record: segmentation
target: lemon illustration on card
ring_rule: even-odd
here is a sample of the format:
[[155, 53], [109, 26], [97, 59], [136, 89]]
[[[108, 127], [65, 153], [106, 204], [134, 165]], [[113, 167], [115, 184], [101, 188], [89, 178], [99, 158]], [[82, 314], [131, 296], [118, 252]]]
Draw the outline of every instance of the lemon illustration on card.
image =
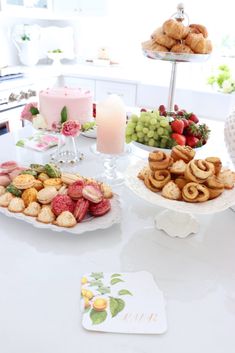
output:
[[[109, 332], [130, 333], [144, 333], [149, 334], [160, 333], [164, 333], [167, 328], [165, 309], [165, 302], [162, 293], [158, 288], [151, 274], [145, 271], [131, 273], [114, 273], [94, 272], [84, 275], [81, 280], [81, 309], [83, 314], [82, 319], [82, 324], [84, 328], [88, 330]], [[148, 301], [143, 299], [148, 295]]]

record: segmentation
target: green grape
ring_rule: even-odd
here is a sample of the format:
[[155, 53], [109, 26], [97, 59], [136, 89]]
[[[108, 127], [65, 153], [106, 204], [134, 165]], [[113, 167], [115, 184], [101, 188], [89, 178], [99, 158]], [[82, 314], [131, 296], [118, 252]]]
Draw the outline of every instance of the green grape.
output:
[[133, 141], [137, 141], [138, 137], [137, 139], [137, 134], [134, 133], [134, 135], [133, 133], [131, 137]]
[[151, 118], [150, 121], [151, 126], [152, 125], [156, 125], [157, 123], [157, 119], [155, 118]]
[[149, 137], [147, 136], [148, 135], [144, 136], [144, 141], [147, 143], [149, 141]]
[[140, 132], [137, 132], [137, 137], [139, 138], [143, 138], [144, 137], [144, 133], [142, 131], [138, 131]]
[[155, 131], [153, 137], [156, 141], [157, 140], [159, 136], [157, 131]]
[[157, 126], [155, 125], [150, 125], [149, 128], [149, 130], [154, 131], [158, 130], [157, 129]]
[[132, 135], [134, 133], [134, 129], [129, 127], [127, 127], [126, 130], [126, 135]]
[[136, 125], [136, 124], [132, 122], [128, 122], [127, 127], [127, 128], [131, 128], [135, 129]]
[[147, 116], [148, 118], [148, 112], [142, 112], [140, 115], [139, 121], [143, 123], [147, 122], [146, 121]]
[[132, 140], [131, 136], [126, 136], [126, 142], [127, 144], [131, 142], [132, 142]]
[[148, 134], [149, 130], [147, 127], [144, 127], [143, 129], [143, 133], [146, 134]]
[[96, 127], [96, 122], [94, 121], [89, 121], [91, 122], [86, 122], [82, 125], [81, 130], [84, 131], [82, 132], [87, 131], [91, 129], [94, 129], [95, 125]]
[[139, 119], [140, 118], [136, 115], [135, 114], [131, 115], [130, 119], [131, 117], [131, 122], [133, 123], [137, 123]]
[[137, 131], [142, 131], [143, 129], [143, 125], [138, 123], [136, 126], [136, 131], [139, 132]]
[[138, 138], [138, 142], [143, 143], [144, 143], [144, 138]]
[[154, 147], [155, 144], [155, 140], [151, 138], [148, 142], [148, 145], [152, 147]]
[[168, 126], [169, 124], [168, 120], [166, 119], [161, 119], [160, 124], [160, 126], [164, 128]]
[[151, 138], [154, 136], [154, 131], [150, 130], [147, 135], [150, 139]]
[[164, 129], [161, 127], [159, 127], [157, 131], [158, 133], [158, 135], [162, 136], [164, 133]]

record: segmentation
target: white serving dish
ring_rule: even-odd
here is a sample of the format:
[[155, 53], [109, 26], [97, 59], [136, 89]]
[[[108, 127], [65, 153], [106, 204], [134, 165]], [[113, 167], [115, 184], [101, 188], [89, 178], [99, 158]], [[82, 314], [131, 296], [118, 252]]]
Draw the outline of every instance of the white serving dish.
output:
[[82, 222], [71, 228], [60, 227], [56, 225], [50, 224], [46, 224], [39, 222], [33, 217], [26, 216], [22, 213], [14, 213], [10, 212], [7, 208], [0, 207], [0, 213], [17, 220], [20, 220], [30, 224], [36, 228], [47, 229], [58, 232], [64, 232], [76, 234], [81, 234], [85, 232], [92, 231], [99, 229], [103, 229], [111, 227], [114, 223], [120, 223], [121, 219], [121, 207], [119, 198], [116, 194], [111, 200], [111, 209], [108, 213], [103, 216], [99, 217], [88, 218], [88, 219]]
[[161, 193], [155, 193], [149, 190], [137, 176], [140, 170], [147, 164], [146, 161], [141, 160], [127, 168], [125, 175], [126, 185], [139, 197], [152, 204], [165, 208], [166, 210], [157, 214], [155, 218], [155, 224], [158, 229], [163, 229], [166, 233], [172, 237], [178, 237], [183, 238], [192, 233], [197, 233], [199, 226], [197, 219], [193, 217], [193, 214], [211, 214], [223, 211], [234, 205], [235, 205], [235, 187], [231, 190], [225, 190], [218, 198], [204, 202], [198, 203], [191, 203], [180, 201], [170, 200], [161, 196]]

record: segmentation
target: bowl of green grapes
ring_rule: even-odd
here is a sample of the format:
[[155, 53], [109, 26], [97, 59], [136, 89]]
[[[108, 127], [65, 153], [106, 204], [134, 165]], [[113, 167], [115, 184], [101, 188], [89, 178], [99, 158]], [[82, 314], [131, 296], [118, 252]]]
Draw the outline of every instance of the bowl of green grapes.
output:
[[129, 117], [126, 128], [126, 143], [131, 143], [140, 148], [147, 151], [152, 151], [157, 148], [158, 149], [171, 150], [174, 145], [186, 145], [195, 148], [199, 148], [206, 144], [210, 133], [209, 127], [205, 124], [199, 123], [199, 118], [193, 113], [180, 108], [175, 103], [174, 111], [168, 113], [164, 105], [160, 105], [158, 109], [149, 111], [145, 109], [141, 109], [139, 114], [133, 114]]

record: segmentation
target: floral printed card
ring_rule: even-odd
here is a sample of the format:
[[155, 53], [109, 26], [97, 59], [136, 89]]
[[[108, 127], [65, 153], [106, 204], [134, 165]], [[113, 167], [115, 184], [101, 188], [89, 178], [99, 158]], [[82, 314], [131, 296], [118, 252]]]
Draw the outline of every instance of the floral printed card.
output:
[[167, 322], [165, 308], [165, 301], [162, 293], [157, 286], [151, 274], [144, 271], [132, 273], [105, 273], [101, 272], [85, 274], [82, 278], [81, 287], [81, 309], [83, 313], [82, 320], [83, 327], [88, 330], [108, 332], [146, 334], [160, 334], [166, 332], [167, 328]]
[[37, 151], [44, 151], [48, 149], [57, 145], [58, 145], [58, 136], [53, 135], [55, 134], [51, 134], [40, 132], [38, 132], [32, 136], [19, 140], [16, 144], [16, 146], [28, 148], [33, 149]]

